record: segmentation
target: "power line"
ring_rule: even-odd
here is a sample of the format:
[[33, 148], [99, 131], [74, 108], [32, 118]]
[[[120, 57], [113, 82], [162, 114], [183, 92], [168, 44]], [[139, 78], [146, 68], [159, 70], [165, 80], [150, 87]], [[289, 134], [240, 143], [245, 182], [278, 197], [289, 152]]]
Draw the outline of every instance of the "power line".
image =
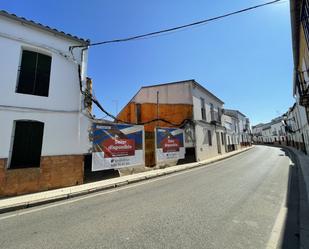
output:
[[115, 121], [121, 123], [137, 125], [144, 125], [159, 121], [161, 121], [165, 123], [167, 123], [173, 126], [177, 126], [181, 127], [187, 123], [192, 121], [189, 119], [184, 119], [182, 122], [178, 123], [174, 123], [170, 121], [163, 118], [158, 118], [143, 122], [137, 123], [130, 122], [119, 119], [115, 116], [110, 113], [104, 109], [97, 99], [96, 99], [92, 96], [84, 92], [82, 92], [86, 97], [90, 97], [93, 103], [104, 113]]
[[153, 37], [164, 34], [165, 33], [169, 33], [177, 31], [195, 26], [200, 25], [206, 24], [206, 23], [220, 19], [221, 19], [234, 15], [249, 11], [269, 5], [277, 3], [283, 1], [281, 0], [275, 0], [273, 1], [272, 1], [257, 5], [246, 8], [243, 9], [218, 16], [187, 24], [157, 31], [139, 35], [134, 36], [130, 37], [117, 39], [98, 42], [90, 44], [87, 46], [72, 46], [71, 45], [70, 50], [78, 47], [84, 47], [95, 46], [113, 43], [125, 42], [129, 41], [136, 40], [148, 37], [148, 38]]
[[[191, 27], [205, 24], [209, 22], [213, 21], [241, 13], [255, 9], [269, 5], [274, 4], [281, 2], [285, 2], [282, 0], [273, 0], [275, 1], [268, 2], [243, 9], [222, 15], [207, 19], [191, 23], [184, 25], [171, 28], [153, 32], [135, 36], [120, 39], [110, 40], [89, 44], [88, 46], [70, 46], [71, 53], [73, 49], [79, 47], [85, 47], [102, 45], [106, 44], [113, 43], [125, 42], [133, 40], [143, 39], [156, 37], [160, 35], [165, 35], [179, 31], [183, 30], [183, 29]], [[91, 94], [83, 91], [80, 85], [81, 93], [87, 97], [104, 113], [108, 116], [113, 119], [117, 122], [129, 124], [136, 124], [138, 123], [126, 122], [128, 121], [121, 120], [116, 117], [104, 109], [97, 99]], [[175, 126], [182, 126], [189, 122], [193, 121], [189, 119], [185, 119], [180, 123], [173, 123], [165, 119], [158, 118], [137, 124], [143, 125], [148, 124], [154, 122], [161, 121], [169, 124]], [[79, 79], [81, 84], [80, 67], [79, 69]]]

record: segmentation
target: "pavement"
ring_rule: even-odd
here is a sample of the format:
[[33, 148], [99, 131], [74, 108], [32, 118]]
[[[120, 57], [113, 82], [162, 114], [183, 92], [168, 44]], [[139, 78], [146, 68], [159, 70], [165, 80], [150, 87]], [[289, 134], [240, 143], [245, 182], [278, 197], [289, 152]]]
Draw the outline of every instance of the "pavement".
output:
[[[290, 157], [285, 149], [265, 146], [257, 146], [242, 153], [229, 158], [206, 165], [193, 168], [184, 171], [130, 184], [115, 188], [69, 199], [16, 211], [0, 214], [0, 248], [11, 249], [33, 249], [42, 248], [46, 249], [71, 248], [77, 249], [82, 248], [177, 248], [242, 249], [278, 248], [278, 231], [287, 230], [285, 220], [286, 201], [294, 194], [289, 188], [294, 181], [293, 172], [297, 173], [295, 165], [291, 162]], [[298, 248], [297, 237], [292, 233], [284, 234], [290, 236], [289, 241], [295, 241], [291, 248]]]
[[292, 147], [284, 146], [279, 146], [287, 150], [291, 153], [291, 157], [293, 161], [298, 167], [299, 175], [298, 173], [299, 203], [298, 207], [299, 217], [298, 221], [299, 229], [299, 233], [300, 249], [308, 249], [309, 247], [309, 190], [309, 156], [298, 150]]
[[40, 192], [38, 193], [30, 194], [2, 199], [0, 199], [0, 213], [2, 213], [35, 206], [48, 203], [70, 198], [91, 193], [121, 186], [132, 183], [166, 175], [174, 173], [181, 171], [190, 169], [222, 160], [238, 154], [253, 148], [254, 146], [250, 147], [231, 152], [206, 160], [198, 162], [174, 166], [163, 169], [158, 169], [141, 173], [109, 179], [75, 186]]

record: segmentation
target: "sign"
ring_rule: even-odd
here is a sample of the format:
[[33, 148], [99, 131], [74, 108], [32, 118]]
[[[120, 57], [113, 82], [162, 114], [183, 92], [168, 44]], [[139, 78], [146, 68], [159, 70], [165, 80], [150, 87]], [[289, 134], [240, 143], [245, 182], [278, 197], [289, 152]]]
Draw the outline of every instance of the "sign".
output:
[[157, 162], [161, 162], [169, 160], [177, 160], [185, 158], [184, 136], [184, 132], [182, 129], [174, 128], [157, 128], [155, 129], [156, 139], [156, 158]]
[[144, 127], [142, 126], [131, 125], [111, 123], [101, 124], [103, 123], [95, 123], [93, 126], [92, 137], [93, 135], [93, 143], [92, 166], [92, 171], [97, 171], [101, 170], [114, 169], [140, 165], [144, 165]]

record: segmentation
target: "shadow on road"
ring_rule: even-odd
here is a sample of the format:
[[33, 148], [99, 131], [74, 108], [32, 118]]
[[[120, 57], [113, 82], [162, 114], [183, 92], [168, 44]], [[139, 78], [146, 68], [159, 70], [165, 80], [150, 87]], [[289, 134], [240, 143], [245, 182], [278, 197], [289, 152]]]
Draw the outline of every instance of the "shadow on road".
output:
[[279, 248], [286, 249], [295, 249], [299, 248], [299, 178], [299, 170], [296, 162], [294, 157], [287, 151], [281, 147], [283, 154], [291, 159], [292, 163], [289, 167], [289, 178], [287, 194], [286, 200], [287, 214], [286, 220], [285, 222], [281, 244]]
[[[297, 160], [293, 154], [288, 152], [287, 149], [280, 148], [282, 152], [282, 156], [286, 156], [291, 159], [292, 163], [289, 167], [289, 180], [286, 200], [287, 214], [285, 224], [283, 230], [281, 241], [279, 248], [286, 249], [295, 249], [300, 248], [300, 222], [299, 217], [303, 217], [300, 211], [301, 203], [303, 206], [306, 202], [306, 200], [301, 202], [301, 198], [307, 198], [301, 193], [305, 193], [305, 187], [304, 182], [302, 179], [302, 175], [301, 170], [297, 161]], [[302, 210], [304, 208], [302, 205]]]

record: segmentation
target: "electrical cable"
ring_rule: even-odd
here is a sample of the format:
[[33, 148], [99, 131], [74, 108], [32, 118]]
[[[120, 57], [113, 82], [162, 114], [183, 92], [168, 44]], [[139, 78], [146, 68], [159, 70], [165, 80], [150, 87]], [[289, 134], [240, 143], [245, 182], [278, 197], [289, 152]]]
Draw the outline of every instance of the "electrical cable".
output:
[[112, 118], [116, 121], [120, 123], [130, 124], [137, 125], [144, 125], [159, 121], [161, 121], [169, 124], [174, 126], [181, 127], [185, 125], [187, 123], [191, 121], [191, 119], [184, 119], [182, 122], [178, 123], [174, 123], [162, 118], [158, 118], [150, 120], [145, 122], [135, 123], [129, 122], [119, 119], [110, 113], [106, 111], [98, 101], [90, 95], [86, 93], [91, 99], [94, 104], [104, 113], [108, 116]]
[[199, 25], [202, 25], [215, 20], [221, 19], [234, 15], [249, 11], [269, 5], [281, 2], [283, 0], [275, 0], [273, 1], [272, 1], [257, 5], [246, 8], [236, 11], [210, 18], [183, 25], [161, 30], [148, 33], [134, 36], [130, 37], [111, 40], [108, 40], [100, 42], [92, 43], [88, 45], [69, 46], [71, 51], [75, 48], [82, 47], [88, 47], [101, 45], [113, 43], [126, 42], [141, 39], [147, 37], [154, 37], [165, 33], [169, 33], [174, 31], [178, 31], [184, 29]]
[[[106, 44], [113, 43], [126, 42], [140, 39], [151, 38], [173, 32], [178, 31], [191, 27], [205, 24], [209, 22], [228, 17], [234, 15], [253, 10], [262, 7], [280, 2], [281, 0], [275, 0], [268, 2], [253, 6], [218, 16], [187, 24], [175, 27], [153, 32], [135, 36], [124, 38], [93, 43], [85, 46], [82, 45], [78, 46], [70, 46], [69, 49], [71, 53], [74, 48], [82, 47], [82, 48], [101, 45]], [[161, 121], [169, 124], [175, 126], [180, 126], [178, 127], [184, 126], [188, 122], [192, 122], [192, 119], [185, 119], [180, 123], [174, 123], [162, 118], [158, 118], [144, 122], [140, 123], [133, 123], [122, 120], [119, 119], [110, 113], [106, 111], [98, 101], [93, 95], [87, 92], [82, 90], [81, 69], [79, 64], [78, 69], [80, 88], [81, 93], [86, 97], [90, 98], [93, 103], [104, 113], [108, 116], [112, 118], [116, 121], [122, 123], [143, 125], [148, 124], [154, 122]]]

